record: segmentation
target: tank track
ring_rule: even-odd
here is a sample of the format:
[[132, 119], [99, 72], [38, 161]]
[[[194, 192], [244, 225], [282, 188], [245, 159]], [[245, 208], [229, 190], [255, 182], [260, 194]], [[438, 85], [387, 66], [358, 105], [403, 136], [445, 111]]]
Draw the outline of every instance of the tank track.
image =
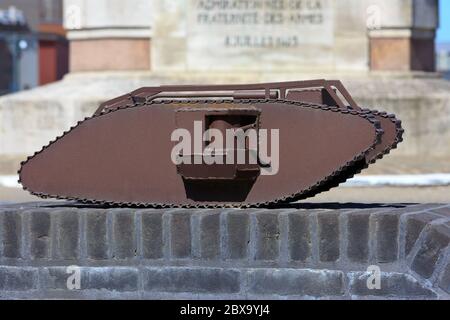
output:
[[[233, 208], [255, 208], [274, 207], [308, 198], [329, 190], [337, 186], [369, 166], [366, 163], [366, 156], [380, 143], [383, 132], [380, 123], [375, 117], [379, 115], [390, 118], [397, 126], [397, 135], [396, 142], [377, 156], [377, 159], [381, 159], [384, 155], [388, 154], [391, 150], [396, 148], [398, 143], [402, 141], [403, 130], [401, 127], [401, 122], [395, 118], [395, 116], [366, 109], [362, 110], [343, 109], [335, 106], [331, 106], [301, 102], [283, 100], [261, 99], [250, 99], [248, 100], [239, 100], [239, 104], [266, 103], [278, 103], [300, 107], [304, 107], [345, 114], [349, 114], [361, 117], [371, 122], [374, 126], [376, 130], [376, 136], [371, 146], [347, 162], [328, 176], [305, 190], [270, 201], [255, 203], [203, 203], [181, 204], [159, 203], [127, 202], [120, 202], [96, 199], [90, 199], [59, 195], [54, 195], [34, 192], [23, 186], [23, 190], [30, 192], [33, 195], [44, 199], [51, 198], [60, 200], [73, 201], [96, 206], [117, 207], [158, 208], [192, 208], [196, 209]], [[68, 130], [21, 163], [21, 167], [18, 172], [19, 176], [19, 183], [21, 183], [20, 178], [22, 167], [30, 160], [67, 134], [82, 123], [89, 120], [106, 115], [121, 109], [150, 106], [154, 104], [171, 104], [180, 101], [172, 100], [168, 100], [157, 102], [154, 100], [148, 100], [144, 102], [135, 102], [127, 96], [122, 101], [126, 104], [120, 105], [116, 105], [112, 108], [105, 109], [102, 113], [87, 117]], [[232, 103], [233, 100], [222, 99], [224, 100], [187, 100], [182, 102], [186, 104], [211, 104]]]
[[363, 109], [362, 112], [365, 112], [374, 116], [379, 116], [390, 119], [394, 123], [396, 127], [396, 138], [393, 144], [387, 147], [376, 155], [374, 159], [367, 163], [367, 160], [360, 160], [356, 165], [352, 166], [341, 172], [341, 174], [319, 188], [308, 193], [297, 199], [297, 201], [309, 198], [314, 196], [320, 193], [329, 191], [333, 188], [337, 187], [341, 184], [352, 178], [356, 175], [362, 172], [362, 170], [367, 169], [370, 165], [375, 163], [376, 161], [381, 160], [384, 156], [389, 154], [393, 150], [397, 148], [398, 144], [402, 142], [403, 140], [404, 129], [402, 127], [402, 123], [400, 120], [396, 119], [395, 115], [389, 114], [385, 112], [380, 112], [376, 110]]

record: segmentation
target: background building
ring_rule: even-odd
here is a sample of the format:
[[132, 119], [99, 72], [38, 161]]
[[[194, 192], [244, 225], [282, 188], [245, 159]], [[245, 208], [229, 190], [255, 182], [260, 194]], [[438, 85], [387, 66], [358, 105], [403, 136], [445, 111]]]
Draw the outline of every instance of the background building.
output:
[[442, 44], [437, 44], [437, 49], [436, 53], [437, 57], [437, 70], [444, 73], [446, 78], [450, 80], [450, 43], [440, 43]]
[[65, 0], [67, 13], [66, 26], [71, 44], [71, 72], [90, 71], [136, 70], [159, 72], [227, 72], [236, 74], [240, 72], [284, 72], [313, 73], [385, 71], [407, 72], [412, 71], [435, 71], [434, 41], [439, 20], [437, 0], [429, 1], [380, 0], [340, 1], [331, 0], [223, 1], [193, 0], [134, 0], [126, 2], [115, 0]]
[[439, 1], [440, 9], [440, 27], [437, 33], [436, 44], [436, 54], [437, 70], [443, 73], [446, 79], [450, 80], [450, 1], [441, 0]]
[[65, 31], [63, 27], [63, 7], [62, 0], [43, 0], [35, 1], [13, 0], [0, 0], [0, 70], [2, 70], [0, 77], [0, 94], [8, 93], [31, 88], [59, 80], [68, 72], [68, 44], [65, 38]]

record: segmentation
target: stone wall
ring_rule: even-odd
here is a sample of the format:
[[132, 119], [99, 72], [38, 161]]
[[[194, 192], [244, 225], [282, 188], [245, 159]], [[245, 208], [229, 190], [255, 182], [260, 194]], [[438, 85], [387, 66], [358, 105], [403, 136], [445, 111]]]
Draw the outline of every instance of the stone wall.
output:
[[[308, 204], [281, 209], [243, 210], [114, 209], [96, 208], [54, 202], [1, 206], [0, 214], [0, 297], [4, 299], [27, 298], [73, 298], [90, 299], [123, 298], [159, 299], [168, 298], [207, 299], [366, 299], [370, 298], [429, 299], [450, 299], [450, 205], [360, 205]], [[81, 274], [81, 289], [72, 291], [67, 289], [67, 266], [79, 265]], [[381, 269], [381, 288], [369, 290], [366, 283], [369, 276], [367, 268], [371, 265]]]

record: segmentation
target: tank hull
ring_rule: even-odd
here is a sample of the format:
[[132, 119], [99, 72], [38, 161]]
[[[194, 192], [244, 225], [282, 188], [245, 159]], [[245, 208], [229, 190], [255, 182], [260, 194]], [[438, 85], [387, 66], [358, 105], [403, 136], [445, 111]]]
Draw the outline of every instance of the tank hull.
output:
[[[296, 199], [322, 186], [333, 177], [367, 156], [379, 145], [383, 131], [379, 122], [369, 114], [298, 102], [281, 101], [251, 100], [244, 102], [220, 101], [150, 102], [124, 108], [117, 108], [85, 120], [25, 162], [20, 172], [21, 183], [30, 192], [42, 196], [104, 203], [151, 206], [182, 206], [261, 205]], [[269, 136], [275, 131], [279, 132], [277, 173], [261, 173], [241, 180], [235, 177], [218, 177], [217, 166], [202, 163], [196, 164], [202, 173], [196, 177], [180, 175], [180, 168], [171, 157], [178, 142], [172, 139], [175, 129], [186, 129], [194, 139], [195, 130], [192, 119], [203, 119], [207, 115], [234, 109], [236, 113], [251, 110], [259, 113], [258, 132], [266, 131]], [[274, 141], [268, 141], [267, 154], [275, 153]], [[190, 146], [194, 149], [195, 140]]]
[[22, 163], [19, 175], [23, 188], [38, 196], [74, 200], [105, 205], [157, 207], [250, 207], [271, 206], [308, 198], [337, 186], [388, 154], [402, 141], [403, 131], [400, 120], [385, 112], [361, 108], [339, 81], [312, 80], [289, 82], [241, 85], [225, 85], [144, 87], [101, 104], [93, 116], [81, 122]]

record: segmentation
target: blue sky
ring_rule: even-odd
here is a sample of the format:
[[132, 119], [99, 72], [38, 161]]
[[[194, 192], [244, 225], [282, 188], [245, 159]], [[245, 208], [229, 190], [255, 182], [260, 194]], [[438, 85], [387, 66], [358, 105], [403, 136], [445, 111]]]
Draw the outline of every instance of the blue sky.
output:
[[440, 0], [440, 27], [437, 34], [437, 42], [439, 43], [446, 42], [450, 42], [450, 0]]

